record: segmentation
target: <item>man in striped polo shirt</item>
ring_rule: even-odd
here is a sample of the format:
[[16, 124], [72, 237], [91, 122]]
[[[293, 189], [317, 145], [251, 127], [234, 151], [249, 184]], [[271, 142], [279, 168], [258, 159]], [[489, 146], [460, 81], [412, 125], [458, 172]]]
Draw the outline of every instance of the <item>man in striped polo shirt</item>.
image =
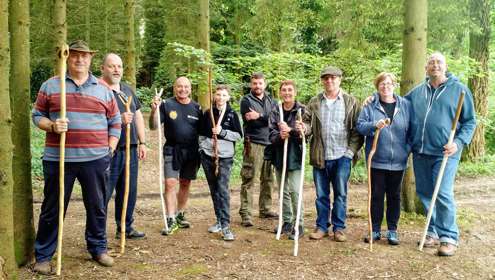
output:
[[107, 253], [106, 224], [106, 198], [105, 183], [108, 177], [110, 160], [118, 142], [121, 131], [121, 116], [114, 95], [107, 87], [98, 82], [97, 78], [89, 72], [92, 57], [95, 51], [90, 50], [86, 42], [78, 40], [69, 45], [70, 52], [67, 63], [68, 69], [66, 76], [67, 119], [59, 119], [60, 109], [60, 77], [53, 77], [42, 84], [32, 113], [33, 122], [41, 129], [47, 132], [43, 157], [44, 189], [44, 198], [41, 208], [38, 230], [35, 243], [35, 253], [36, 263], [34, 267], [35, 271], [42, 274], [52, 274], [50, 261], [56, 249], [57, 243], [59, 180], [59, 149], [60, 133], [66, 132], [65, 165], [65, 210], [67, 207], [76, 177], [81, 185], [84, 204], [86, 211], [86, 226], [85, 237], [87, 244], [87, 248], [93, 259], [103, 266], [113, 266], [113, 259]]

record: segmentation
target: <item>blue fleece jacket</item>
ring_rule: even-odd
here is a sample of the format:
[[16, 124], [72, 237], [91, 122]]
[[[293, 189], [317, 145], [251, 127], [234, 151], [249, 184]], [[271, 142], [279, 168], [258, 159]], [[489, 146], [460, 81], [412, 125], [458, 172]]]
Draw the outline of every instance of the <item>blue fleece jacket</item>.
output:
[[435, 89], [431, 85], [428, 78], [422, 83], [410, 91], [405, 98], [412, 102], [413, 116], [411, 124], [412, 148], [414, 153], [436, 156], [443, 156], [444, 145], [447, 144], [456, 110], [457, 105], [461, 92], [464, 91], [465, 95], [461, 113], [455, 134], [454, 141], [458, 147], [458, 152], [450, 157], [459, 159], [462, 152], [463, 146], [469, 144], [472, 138], [476, 124], [475, 112], [472, 95], [470, 91], [465, 85], [460, 82], [458, 78], [449, 73], [447, 76], [447, 81]]
[[[410, 126], [411, 108], [410, 102], [404, 98], [394, 94], [395, 99], [397, 100], [392, 123], [388, 126], [382, 129], [380, 133], [376, 151], [373, 157], [371, 165], [372, 168], [390, 170], [396, 171], [403, 170], [407, 167], [407, 160], [411, 149], [408, 140]], [[356, 126], [358, 132], [366, 137], [366, 158], [368, 158], [373, 142], [377, 122], [388, 117], [385, 111], [379, 101], [379, 94], [375, 93], [373, 102], [364, 107], [359, 116]]]

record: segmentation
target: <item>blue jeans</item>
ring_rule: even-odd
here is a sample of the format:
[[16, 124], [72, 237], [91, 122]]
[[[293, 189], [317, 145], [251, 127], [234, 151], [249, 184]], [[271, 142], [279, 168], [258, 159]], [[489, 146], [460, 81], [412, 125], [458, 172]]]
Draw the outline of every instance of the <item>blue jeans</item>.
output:
[[[456, 220], [456, 207], [453, 190], [455, 175], [458, 165], [460, 159], [449, 158], [446, 166], [431, 219], [428, 230], [428, 235], [435, 238], [440, 238], [440, 242], [445, 242], [458, 245], [459, 232]], [[428, 211], [439, 171], [443, 157], [425, 155], [423, 154], [414, 154], [413, 161], [414, 171], [416, 183], [416, 191], [418, 196], [421, 201], [426, 212]]]
[[[117, 148], [111, 161], [109, 181], [107, 188], [107, 199], [106, 203], [107, 207], [111, 198], [115, 188], [115, 221], [117, 226], [117, 230], [120, 231], [122, 209], [123, 205], [125, 186], [125, 149]], [[126, 215], [126, 233], [132, 232], [133, 214], [135, 207], [137, 196], [138, 165], [137, 146], [131, 146], [130, 153], [130, 171], [128, 201]]]
[[[317, 197], [315, 202], [317, 211], [317, 216], [316, 225], [321, 231], [328, 232], [329, 224], [333, 224], [333, 232], [345, 229], [347, 196], [347, 184], [350, 176], [351, 164], [351, 159], [344, 156], [335, 160], [325, 160], [325, 169], [320, 169], [313, 166], [313, 174]], [[333, 210], [330, 205], [330, 184], [331, 182], [334, 194], [333, 205]], [[332, 209], [331, 220], [329, 222], [330, 211]]]

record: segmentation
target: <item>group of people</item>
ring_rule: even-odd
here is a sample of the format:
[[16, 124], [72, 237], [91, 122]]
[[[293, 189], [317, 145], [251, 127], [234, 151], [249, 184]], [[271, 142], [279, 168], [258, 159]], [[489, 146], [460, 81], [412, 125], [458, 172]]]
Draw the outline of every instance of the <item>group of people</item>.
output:
[[[425, 247], [438, 247], [438, 256], [450, 256], [455, 253], [459, 238], [453, 189], [455, 174], [463, 147], [470, 142], [476, 123], [472, 96], [468, 88], [448, 72], [445, 57], [439, 53], [433, 53], [426, 62], [426, 79], [404, 97], [395, 94], [396, 78], [392, 73], [379, 73], [374, 82], [377, 92], [366, 99], [364, 105], [341, 88], [342, 70], [334, 66], [325, 67], [319, 75], [323, 90], [304, 105], [297, 101], [297, 88], [294, 81], [286, 80], [279, 83], [280, 101], [276, 103], [265, 89], [266, 81], [263, 73], [254, 73], [250, 80], [250, 91], [240, 101], [240, 117], [229, 104], [230, 90], [227, 85], [216, 85], [213, 106], [203, 112], [199, 104], [191, 99], [191, 81], [185, 77], [176, 78], [173, 87], [174, 96], [163, 100], [158, 95], [152, 100], [149, 127], [155, 129], [162, 125], [166, 141], [163, 147], [163, 167], [167, 223], [161, 233], [168, 236], [191, 225], [185, 214], [191, 181], [196, 179], [198, 168], [202, 166], [210, 189], [216, 220], [207, 231], [220, 234], [225, 241], [236, 239], [231, 226], [229, 182], [234, 158], [236, 143], [244, 137], [240, 207], [241, 227], [253, 227], [253, 188], [259, 178], [259, 219], [278, 219], [278, 214], [272, 210], [273, 168], [279, 183], [284, 176], [282, 219], [282, 233], [291, 239], [295, 239], [298, 192], [302, 163], [302, 135], [308, 137], [310, 163], [313, 167], [313, 177], [316, 190], [316, 226], [309, 238], [318, 241], [331, 233], [336, 242], [346, 242], [347, 191], [352, 164], [360, 157], [360, 150], [366, 138], [366, 158], [369, 154], [376, 129], [381, 129], [376, 152], [371, 163], [372, 200], [371, 204], [372, 230], [364, 238], [365, 242], [382, 239], [381, 225], [384, 214], [384, 199], [386, 195], [387, 240], [390, 245], [399, 245], [397, 227], [400, 214], [400, 188], [408, 157], [412, 152], [417, 193], [425, 209], [429, 208], [433, 190], [443, 156], [449, 157], [428, 232]], [[112, 53], [105, 55], [101, 66], [102, 76], [99, 80], [89, 71], [93, 52], [83, 40], [70, 43], [66, 77], [67, 119], [60, 119], [60, 77], [51, 78], [41, 86], [33, 111], [33, 122], [47, 133], [43, 164], [45, 187], [35, 245], [35, 271], [44, 274], [51, 273], [50, 261], [56, 249], [58, 218], [58, 170], [60, 133], [66, 132], [65, 173], [65, 208], [67, 208], [75, 178], [81, 183], [87, 219], [85, 236], [88, 250], [95, 261], [104, 266], [112, 266], [114, 261], [107, 253], [106, 220], [108, 203], [115, 189], [115, 220], [117, 227], [116, 238], [120, 238], [120, 221], [125, 218], [126, 238], [134, 239], [143, 238], [145, 234], [133, 228], [133, 212], [136, 201], [138, 161], [146, 157], [144, 119], [140, 111], [141, 105], [129, 86], [122, 82], [122, 62], [119, 56]], [[120, 216], [123, 205], [126, 124], [131, 124], [130, 192], [126, 218]], [[466, 93], [453, 144], [446, 145], [461, 91]], [[304, 235], [303, 215], [299, 216], [298, 239]], [[124, 106], [132, 95], [130, 113]]]

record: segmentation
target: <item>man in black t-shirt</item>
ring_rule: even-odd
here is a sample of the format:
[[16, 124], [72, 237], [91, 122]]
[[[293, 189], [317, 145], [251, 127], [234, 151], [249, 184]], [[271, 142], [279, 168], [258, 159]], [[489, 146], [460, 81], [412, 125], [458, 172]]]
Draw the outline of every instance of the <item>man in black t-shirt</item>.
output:
[[[141, 106], [139, 100], [128, 85], [121, 81], [123, 70], [121, 58], [117, 54], [109, 53], [104, 58], [101, 66], [102, 74], [101, 80], [113, 91], [121, 114], [122, 124], [121, 136], [111, 161], [110, 166], [110, 173], [106, 196], [106, 205], [108, 205], [115, 188], [115, 220], [117, 228], [116, 237], [119, 240], [121, 232], [121, 217], [124, 197], [125, 185], [125, 164], [126, 124], [130, 123], [131, 131], [130, 137], [131, 141], [130, 154], [130, 167], [128, 200], [126, 216], [126, 238], [131, 239], [140, 239], [145, 237], [145, 234], [134, 229], [132, 225], [134, 220], [133, 214], [137, 198], [138, 164], [138, 159], [142, 160], [146, 158], [145, 133], [145, 128], [143, 116], [140, 110]], [[125, 104], [130, 96], [132, 96], [132, 100], [130, 108], [130, 112], [126, 112]]]
[[[166, 142], [163, 149], [164, 163], [165, 187], [165, 196], [167, 212], [167, 219], [168, 231], [163, 230], [162, 235], [172, 235], [179, 227], [186, 228], [190, 227], [190, 223], [186, 219], [184, 213], [189, 194], [190, 181], [195, 179], [199, 167], [198, 138], [198, 133], [202, 112], [200, 106], [190, 98], [191, 88], [191, 82], [185, 77], [179, 77], [174, 84], [174, 97], [168, 98], [163, 103], [159, 97], [155, 97], [151, 106], [150, 122], [150, 128], [154, 130], [163, 123]], [[157, 117], [157, 109], [159, 107], [161, 124], [158, 124]], [[177, 196], [175, 189], [178, 182], [180, 186]]]

